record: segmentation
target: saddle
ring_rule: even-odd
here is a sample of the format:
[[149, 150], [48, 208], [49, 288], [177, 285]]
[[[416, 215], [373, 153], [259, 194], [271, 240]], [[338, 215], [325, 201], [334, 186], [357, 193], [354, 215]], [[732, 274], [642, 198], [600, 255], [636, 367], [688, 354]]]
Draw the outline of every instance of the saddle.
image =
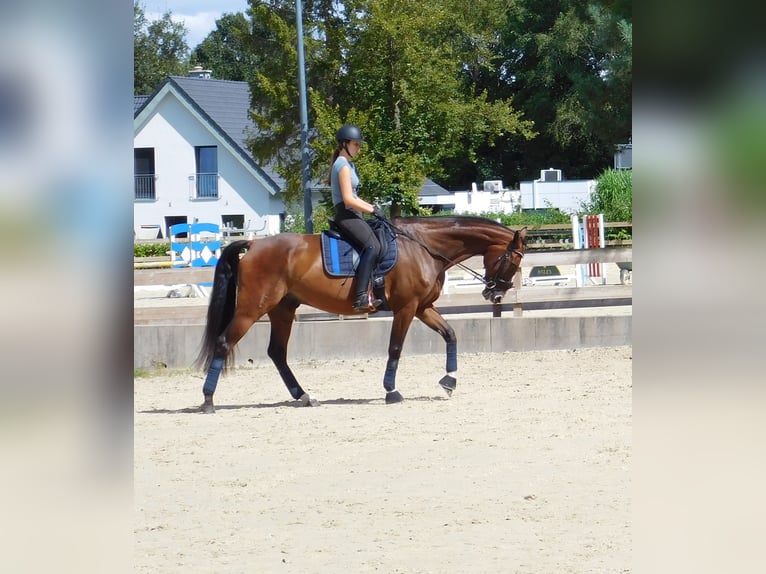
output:
[[[350, 243], [345, 240], [333, 220], [329, 220], [330, 229], [322, 232], [320, 236], [323, 265], [326, 273], [334, 277], [351, 277], [355, 275], [359, 257], [358, 253]], [[384, 302], [380, 309], [387, 310], [388, 306], [384, 294], [385, 281], [384, 277], [396, 264], [398, 253], [395, 233], [385, 222], [377, 219], [367, 221], [378, 238], [381, 247], [381, 251], [372, 273], [373, 293]]]

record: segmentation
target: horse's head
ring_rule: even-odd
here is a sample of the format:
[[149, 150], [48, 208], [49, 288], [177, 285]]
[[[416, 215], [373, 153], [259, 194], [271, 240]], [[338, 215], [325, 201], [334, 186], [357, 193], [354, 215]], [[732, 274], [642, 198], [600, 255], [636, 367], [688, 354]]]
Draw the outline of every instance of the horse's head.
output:
[[512, 287], [512, 280], [519, 268], [523, 257], [526, 243], [527, 228], [523, 227], [520, 231], [516, 231], [513, 238], [508, 245], [493, 245], [484, 253], [484, 262], [485, 274], [484, 279], [486, 286], [482, 293], [483, 297], [494, 304], [500, 302], [508, 289]]

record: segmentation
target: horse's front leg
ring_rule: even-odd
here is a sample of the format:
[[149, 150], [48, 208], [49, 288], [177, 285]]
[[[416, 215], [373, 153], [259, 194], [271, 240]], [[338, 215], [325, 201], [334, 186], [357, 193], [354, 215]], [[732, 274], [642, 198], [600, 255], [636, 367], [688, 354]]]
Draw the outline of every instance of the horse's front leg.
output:
[[438, 382], [450, 397], [456, 386], [457, 358], [457, 340], [453, 329], [434, 307], [428, 307], [419, 312], [417, 316], [422, 322], [432, 329], [440, 334], [445, 341], [446, 345], [446, 375]]
[[414, 311], [407, 309], [403, 309], [394, 313], [388, 351], [388, 359], [384, 376], [384, 387], [387, 392], [386, 397], [386, 403], [389, 404], [401, 402], [403, 399], [402, 395], [396, 389], [396, 375], [405, 337], [414, 317]]

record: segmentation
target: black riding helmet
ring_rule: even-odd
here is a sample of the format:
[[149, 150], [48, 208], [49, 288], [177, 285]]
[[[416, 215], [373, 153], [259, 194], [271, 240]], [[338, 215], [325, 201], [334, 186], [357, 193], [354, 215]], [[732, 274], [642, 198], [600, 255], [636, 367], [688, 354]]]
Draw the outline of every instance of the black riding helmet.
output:
[[336, 134], [336, 140], [339, 144], [345, 141], [357, 141], [361, 143], [365, 143], [363, 139], [362, 132], [360, 128], [354, 125], [343, 125]]

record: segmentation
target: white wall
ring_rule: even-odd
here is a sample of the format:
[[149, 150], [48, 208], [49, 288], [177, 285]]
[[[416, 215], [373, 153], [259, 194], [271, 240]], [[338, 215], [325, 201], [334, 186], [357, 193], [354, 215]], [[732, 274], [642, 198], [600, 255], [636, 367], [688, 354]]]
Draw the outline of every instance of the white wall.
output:
[[499, 192], [469, 191], [459, 191], [445, 195], [429, 195], [418, 198], [421, 206], [433, 206], [438, 205], [453, 210], [458, 214], [476, 214], [488, 212], [503, 213], [513, 213], [520, 200], [520, 195], [518, 191], [505, 189]]
[[566, 213], [570, 213], [579, 211], [583, 202], [588, 202], [596, 184], [596, 180], [567, 180], [555, 182], [521, 182], [520, 187], [522, 198], [522, 209], [556, 207]]
[[[201, 123], [173, 96], [166, 96], [159, 104], [156, 112], [134, 138], [134, 148], [154, 148], [155, 160], [155, 201], [134, 201], [134, 230], [138, 234], [141, 225], [158, 225], [165, 237], [165, 216], [186, 216], [188, 221], [212, 222], [222, 226], [222, 215], [244, 215], [244, 225], [261, 235], [278, 233], [279, 229], [279, 214], [284, 211], [283, 202], [258, 181], [239, 159], [230, 153], [209, 129]], [[196, 171], [194, 147], [204, 145], [216, 145], [218, 149], [219, 197], [215, 199], [190, 199], [193, 195], [194, 181], [189, 179]]]
[[473, 213], [475, 214], [487, 212], [502, 213], [512, 213], [519, 202], [519, 192], [505, 189], [499, 192], [467, 191], [455, 192], [454, 196], [455, 208], [455, 212], [459, 214], [466, 213]]

